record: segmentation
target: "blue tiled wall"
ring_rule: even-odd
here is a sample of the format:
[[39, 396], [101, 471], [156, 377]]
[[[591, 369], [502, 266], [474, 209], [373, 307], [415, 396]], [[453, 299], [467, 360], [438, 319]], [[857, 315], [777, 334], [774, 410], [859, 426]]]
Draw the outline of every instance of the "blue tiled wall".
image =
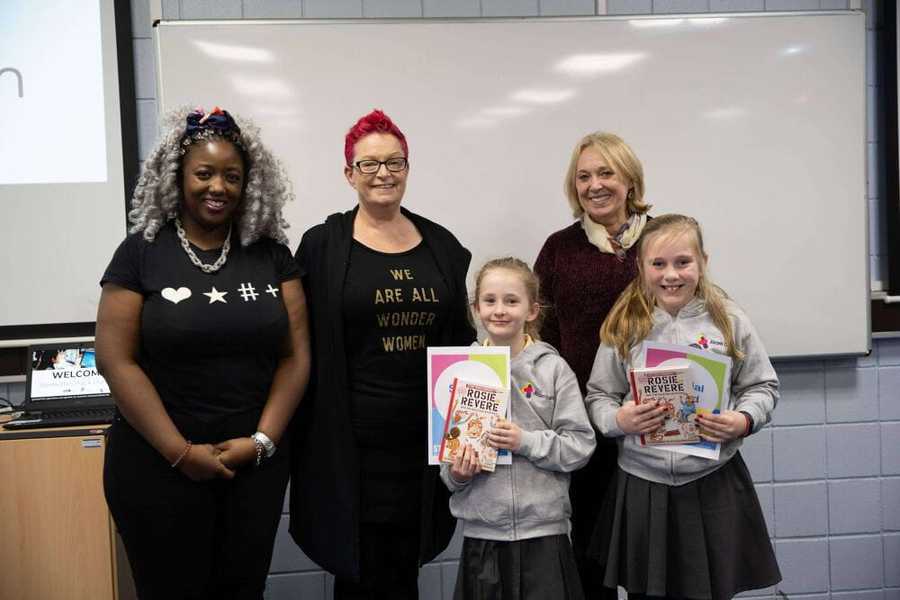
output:
[[[900, 340], [875, 340], [872, 356], [853, 360], [791, 362], [777, 365], [784, 392], [772, 425], [748, 440], [744, 452], [758, 491], [785, 580], [777, 588], [794, 598], [810, 600], [900, 600]], [[443, 17], [595, 15], [597, 10], [594, 0], [160, 0], [164, 19], [246, 18]], [[876, 4], [863, 3], [868, 19], [869, 158], [868, 194], [872, 228], [870, 253], [873, 280], [883, 275], [887, 241], [884, 234], [883, 169], [879, 162], [881, 110], [876, 101], [875, 50], [881, 23]], [[286, 514], [278, 535], [266, 598], [323, 600], [331, 597], [333, 579], [305, 557], [289, 539]], [[849, 0], [608, 0], [604, 3], [609, 14], [788, 10], [849, 9]], [[157, 120], [154, 57], [151, 37], [150, 0], [132, 0], [133, 41], [137, 64], [136, 79], [140, 153], [145, 156], [155, 137]], [[460, 542], [458, 538], [444, 554], [421, 572], [420, 585], [423, 600], [451, 599]], [[19, 404], [23, 398], [23, 384], [0, 384], [0, 394]], [[746, 595], [774, 596], [775, 587]]]

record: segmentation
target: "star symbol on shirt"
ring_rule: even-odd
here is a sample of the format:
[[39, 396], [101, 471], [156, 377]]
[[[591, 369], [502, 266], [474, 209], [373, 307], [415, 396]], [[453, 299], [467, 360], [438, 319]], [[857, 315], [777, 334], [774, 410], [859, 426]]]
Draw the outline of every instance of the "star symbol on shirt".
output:
[[216, 302], [228, 303], [223, 297], [229, 292], [220, 292], [213, 286], [210, 292], [202, 293], [210, 298], [209, 304]]

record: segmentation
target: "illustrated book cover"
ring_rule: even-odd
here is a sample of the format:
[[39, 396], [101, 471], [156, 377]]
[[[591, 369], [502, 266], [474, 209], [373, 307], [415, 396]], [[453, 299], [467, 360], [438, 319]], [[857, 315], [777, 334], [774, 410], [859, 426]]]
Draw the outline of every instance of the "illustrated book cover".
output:
[[438, 460], [447, 463], [453, 463], [466, 444], [471, 446], [478, 456], [483, 471], [494, 472], [499, 451], [488, 444], [488, 435], [497, 420], [507, 414], [508, 388], [495, 387], [466, 381], [456, 378], [454, 382]]
[[[509, 348], [500, 346], [427, 347], [428, 417], [427, 446], [428, 463], [432, 465], [440, 464], [439, 455], [444, 433], [453, 384], [455, 379], [509, 390], [511, 378]], [[513, 455], [507, 450], [498, 451], [497, 464], [511, 464]], [[508, 407], [503, 416], [508, 417]]]
[[[695, 408], [696, 414], [710, 413], [717, 414], [729, 407], [732, 360], [729, 356], [694, 346], [688, 346], [649, 341], [644, 341], [642, 350], [644, 367], [689, 367], [692, 387], [697, 400]], [[697, 442], [659, 445], [655, 447], [663, 450], [717, 460], [720, 452], [720, 444], [701, 439]]]
[[631, 370], [630, 375], [633, 397], [636, 403], [657, 403], [665, 408], [665, 416], [662, 426], [654, 432], [640, 435], [641, 445], [653, 445], [683, 443], [692, 443], [700, 440], [699, 428], [696, 422], [698, 400], [694, 393], [689, 365], [681, 366], [641, 368]]

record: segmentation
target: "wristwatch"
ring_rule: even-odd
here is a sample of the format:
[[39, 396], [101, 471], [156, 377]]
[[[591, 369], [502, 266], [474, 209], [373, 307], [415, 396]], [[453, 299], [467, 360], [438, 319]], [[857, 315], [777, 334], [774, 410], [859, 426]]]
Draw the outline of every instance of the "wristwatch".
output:
[[275, 453], [277, 448], [272, 440], [263, 432], [257, 431], [251, 436], [255, 443], [257, 452], [257, 456], [256, 465], [259, 466], [263, 458], [271, 458]]

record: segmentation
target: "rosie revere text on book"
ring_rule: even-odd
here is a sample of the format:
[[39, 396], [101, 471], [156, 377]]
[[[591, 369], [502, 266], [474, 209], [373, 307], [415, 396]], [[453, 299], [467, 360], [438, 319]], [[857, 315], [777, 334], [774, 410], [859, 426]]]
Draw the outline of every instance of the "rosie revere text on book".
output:
[[671, 374], [656, 376], [649, 376], [645, 385], [642, 386], [642, 395], [647, 395], [665, 393], [670, 393], [685, 392], [683, 381], [678, 374]]
[[459, 399], [460, 405], [467, 408], [475, 409], [497, 413], [500, 409], [499, 405], [496, 401], [497, 392], [494, 390], [483, 389], [472, 386], [467, 387], [465, 396]]

